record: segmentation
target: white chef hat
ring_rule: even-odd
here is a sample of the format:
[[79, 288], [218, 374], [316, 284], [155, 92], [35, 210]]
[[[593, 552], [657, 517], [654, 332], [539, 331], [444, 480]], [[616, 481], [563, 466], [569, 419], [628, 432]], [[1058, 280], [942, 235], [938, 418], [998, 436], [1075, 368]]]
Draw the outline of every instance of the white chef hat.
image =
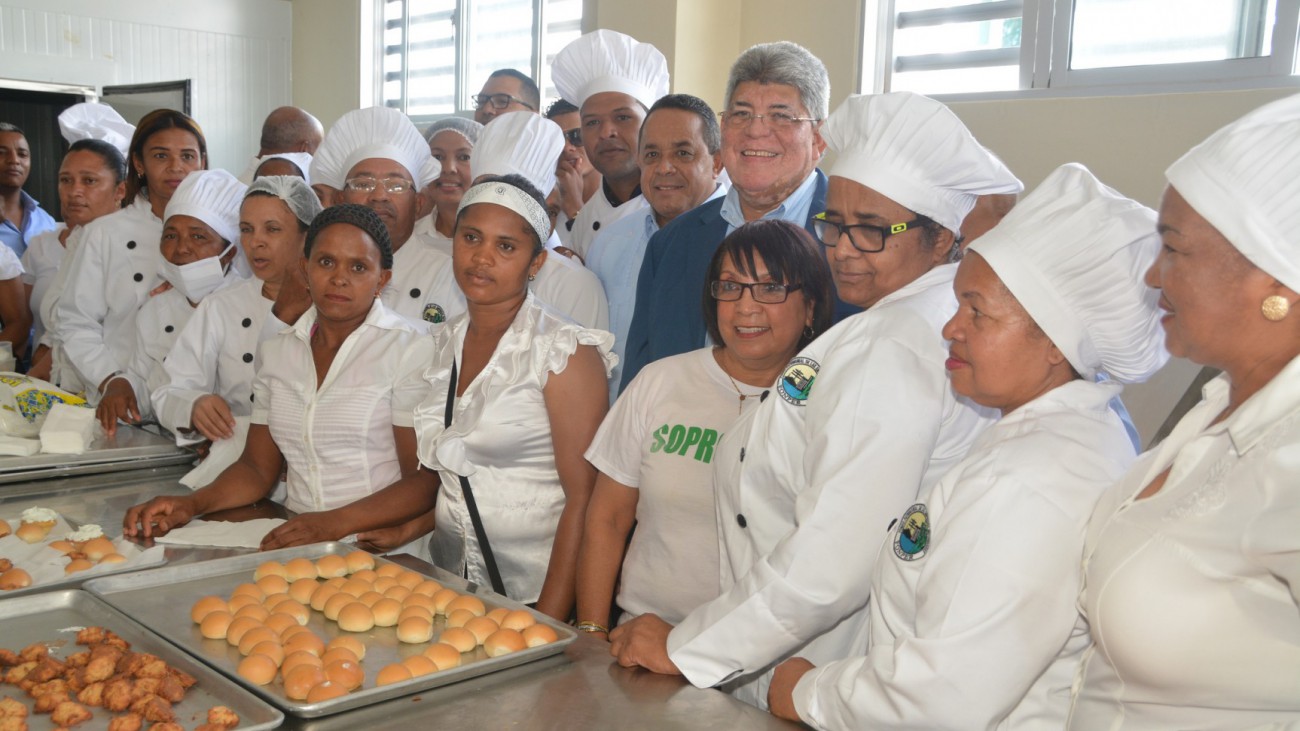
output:
[[437, 178], [441, 171], [440, 166], [431, 156], [428, 144], [407, 116], [393, 108], [377, 106], [348, 112], [335, 123], [317, 150], [310, 167], [310, 178], [313, 182], [326, 185], [337, 190], [343, 190], [348, 171], [364, 159], [377, 158], [394, 160], [405, 168], [419, 188]]
[[290, 162], [296, 166], [302, 173], [305, 180], [310, 184], [311, 180], [310, 171], [313, 159], [312, 154], [304, 152], [285, 152], [283, 153], [272, 153], [262, 156], [257, 163], [257, 167], [259, 167], [268, 160], [275, 159], [282, 159]]
[[1083, 166], [1073, 162], [1055, 169], [1042, 184], [1018, 203], [999, 224], [970, 245], [969, 249], [984, 257], [1022, 306], [1080, 374], [1091, 379], [1100, 371], [1119, 381], [1129, 383], [1144, 381], [1158, 370], [1168, 358], [1161, 326], [1157, 291], [1146, 287], [1142, 278], [1159, 253], [1160, 243], [1155, 227], [1155, 212], [1102, 184]]
[[61, 133], [69, 144], [85, 139], [96, 139], [104, 141], [119, 149], [124, 156], [128, 155], [130, 142], [135, 132], [135, 126], [126, 121], [116, 110], [106, 104], [87, 102], [73, 105], [62, 112], [58, 118]]
[[829, 148], [838, 154], [829, 174], [853, 180], [878, 192], [905, 207], [931, 219], [955, 233], [981, 194], [1020, 193], [1024, 186], [1003, 163], [981, 146], [961, 121], [946, 106], [927, 97], [908, 92], [850, 96], [825, 121], [821, 133]]
[[472, 152], [470, 166], [473, 176], [516, 174], [522, 175], [545, 195], [549, 195], [556, 185], [556, 166], [565, 144], [563, 134], [558, 125], [552, 121], [532, 112], [518, 111], [497, 116], [484, 127]]
[[561, 49], [554, 59], [551, 70], [553, 84], [561, 97], [580, 108], [593, 95], [604, 92], [617, 92], [629, 95], [648, 108], [661, 97], [668, 93], [670, 77], [665, 57], [656, 47], [615, 31], [602, 29], [579, 37]]
[[1202, 216], [1231, 242], [1248, 260], [1293, 291], [1300, 291], [1300, 164], [1300, 95], [1294, 95], [1259, 108], [1221, 129], [1176, 161], [1166, 172], [1167, 181]]
[[198, 219], [210, 227], [225, 240], [238, 245], [240, 240], [239, 219], [240, 207], [247, 187], [227, 171], [219, 169], [191, 172], [179, 185], [166, 205], [164, 221], [176, 215], [186, 215]]

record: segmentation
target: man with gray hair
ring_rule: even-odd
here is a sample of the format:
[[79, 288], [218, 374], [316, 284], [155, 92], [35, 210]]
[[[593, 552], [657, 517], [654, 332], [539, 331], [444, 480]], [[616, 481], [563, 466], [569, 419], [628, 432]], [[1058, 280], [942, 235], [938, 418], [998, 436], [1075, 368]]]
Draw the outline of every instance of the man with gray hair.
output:
[[[824, 210], [827, 177], [816, 168], [826, 147], [819, 130], [828, 113], [829, 79], [824, 65], [816, 56], [797, 44], [784, 41], [753, 46], [741, 54], [731, 69], [726, 91], [726, 110], [722, 115], [722, 163], [733, 185], [727, 194], [679, 216], [650, 239], [638, 279], [635, 308], [628, 338], [622, 388], [649, 362], [705, 346], [706, 334], [701, 302], [707, 268], [717, 246], [727, 235], [746, 222], [762, 219], [780, 219], [797, 223], [811, 230], [813, 217]], [[850, 311], [837, 305], [837, 320]]]

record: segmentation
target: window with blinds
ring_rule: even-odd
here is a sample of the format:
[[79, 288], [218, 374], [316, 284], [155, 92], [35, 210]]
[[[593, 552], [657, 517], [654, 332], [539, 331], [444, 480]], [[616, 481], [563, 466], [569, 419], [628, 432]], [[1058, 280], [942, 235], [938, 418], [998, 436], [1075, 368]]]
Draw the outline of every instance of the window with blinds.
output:
[[884, 73], [863, 76], [880, 80], [886, 90], [906, 90], [935, 94], [1043, 88], [1110, 86], [1128, 84], [1194, 84], [1212, 82], [1277, 79], [1294, 75], [1300, 0], [963, 0], [874, 0], [887, 5], [880, 31]]
[[380, 73], [381, 103], [399, 109], [416, 119], [473, 111], [470, 97], [477, 93], [491, 71], [502, 68], [516, 68], [539, 81], [544, 103], [556, 95], [548, 73], [552, 59], [561, 48], [581, 34], [583, 0], [386, 0], [382, 6], [379, 32], [382, 63]]

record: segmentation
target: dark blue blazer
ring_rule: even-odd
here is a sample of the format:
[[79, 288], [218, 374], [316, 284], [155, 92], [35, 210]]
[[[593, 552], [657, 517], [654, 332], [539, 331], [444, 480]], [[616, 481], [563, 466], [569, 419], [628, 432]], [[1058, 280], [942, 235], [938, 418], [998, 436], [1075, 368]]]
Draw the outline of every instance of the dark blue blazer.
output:
[[[620, 391], [625, 388], [645, 365], [658, 359], [700, 348], [706, 343], [707, 337], [702, 305], [708, 268], [717, 247], [726, 236], [728, 225], [720, 213], [725, 197], [719, 197], [681, 215], [651, 237], [640, 268], [634, 313], [629, 333]], [[806, 227], [812, 231], [812, 217], [824, 210], [827, 185], [826, 175], [816, 169], [816, 182]], [[836, 321], [860, 309], [845, 305], [836, 305]]]

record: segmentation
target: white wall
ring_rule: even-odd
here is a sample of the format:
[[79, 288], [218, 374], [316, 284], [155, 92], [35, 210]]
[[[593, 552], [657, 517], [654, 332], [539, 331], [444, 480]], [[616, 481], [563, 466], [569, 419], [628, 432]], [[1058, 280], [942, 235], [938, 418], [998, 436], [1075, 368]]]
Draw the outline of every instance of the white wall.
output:
[[113, 0], [0, 0], [0, 76], [23, 80], [103, 86], [192, 79], [192, 115], [203, 128], [208, 142], [211, 166], [228, 168], [238, 174], [257, 150], [261, 125], [269, 110], [291, 102], [291, 4], [285, 0]]
[[374, 31], [361, 20], [367, 12], [374, 12], [361, 0], [294, 0], [292, 4], [293, 34], [293, 103], [316, 115], [327, 129], [346, 112], [373, 104], [361, 70], [370, 66], [363, 62], [362, 31]]

